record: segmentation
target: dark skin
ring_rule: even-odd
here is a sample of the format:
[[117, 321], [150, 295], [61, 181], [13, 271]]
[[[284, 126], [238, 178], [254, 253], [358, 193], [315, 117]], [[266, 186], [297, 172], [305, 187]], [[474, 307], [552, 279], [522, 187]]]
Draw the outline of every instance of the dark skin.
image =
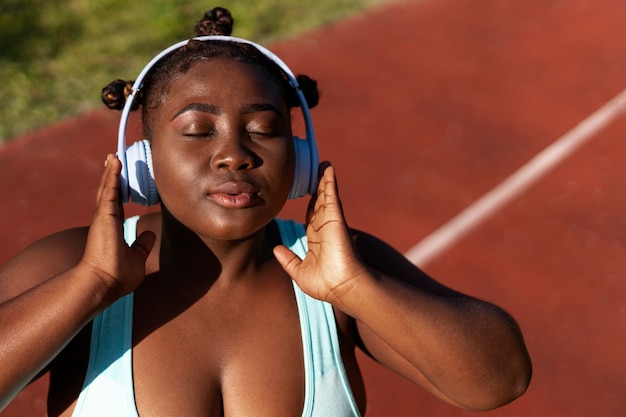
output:
[[292, 278], [311, 297], [330, 302], [334, 308], [344, 363], [361, 412], [365, 409], [365, 394], [353, 351], [358, 346], [386, 367], [454, 405], [473, 410], [491, 409], [512, 401], [525, 391], [532, 370], [522, 337], [513, 319], [499, 308], [454, 291], [434, 281], [388, 245], [374, 237], [348, 228], [343, 215], [333, 166], [323, 165], [317, 196], [313, 197], [307, 230], [309, 252], [303, 262], [281, 244], [274, 220], [289, 193], [294, 162], [289, 112], [278, 86], [252, 65], [218, 58], [193, 65], [188, 73], [174, 81], [165, 104], [157, 110], [152, 141], [155, 175], [162, 200], [162, 211], [141, 217], [137, 241], [129, 248], [123, 241], [123, 212], [118, 196], [120, 162], [109, 155], [99, 188], [97, 207], [91, 227], [64, 231], [33, 244], [0, 270], [0, 369], [0, 396], [3, 405], [40, 373], [50, 369], [49, 416], [70, 416], [82, 385], [88, 357], [90, 321], [119, 297], [134, 291], [133, 368], [136, 405], [140, 416], [300, 416], [304, 401], [304, 372], [299, 320], [291, 282]]

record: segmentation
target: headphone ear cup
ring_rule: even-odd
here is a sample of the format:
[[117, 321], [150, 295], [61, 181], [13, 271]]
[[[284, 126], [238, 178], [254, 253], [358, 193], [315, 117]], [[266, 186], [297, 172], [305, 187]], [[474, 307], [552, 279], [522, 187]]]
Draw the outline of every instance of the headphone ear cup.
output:
[[125, 204], [130, 200], [134, 203], [146, 206], [159, 204], [160, 200], [154, 179], [150, 141], [144, 139], [134, 143], [126, 149], [126, 179], [123, 174], [121, 177], [122, 199]]
[[294, 173], [292, 185], [289, 195], [290, 199], [298, 198], [308, 194], [314, 194], [317, 186], [317, 170], [319, 162], [317, 159], [317, 153], [311, 151], [311, 145], [309, 141], [294, 137], [295, 161]]

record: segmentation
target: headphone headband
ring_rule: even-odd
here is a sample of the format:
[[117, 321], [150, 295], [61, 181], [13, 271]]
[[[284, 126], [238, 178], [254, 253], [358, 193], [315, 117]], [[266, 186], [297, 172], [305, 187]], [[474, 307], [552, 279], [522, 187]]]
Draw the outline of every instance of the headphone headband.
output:
[[[308, 161], [301, 167], [307, 172], [299, 172], [297, 167], [294, 176], [294, 185], [289, 197], [294, 198], [300, 197], [306, 194], [314, 194], [317, 186], [318, 154], [313, 126], [309, 108], [303, 93], [295, 76], [288, 66], [276, 55], [265, 47], [248, 40], [235, 37], [219, 35], [210, 35], [191, 38], [172, 45], [158, 54], [145, 66], [136, 79], [122, 111], [118, 132], [118, 157], [122, 164], [121, 185], [123, 203], [129, 201], [132, 187], [124, 186], [129, 183], [129, 170], [126, 152], [126, 132], [128, 121], [132, 106], [137, 94], [143, 86], [144, 79], [150, 70], [167, 55], [185, 46], [191, 41], [223, 41], [251, 45], [279, 67], [286, 77], [289, 84], [295, 91], [298, 97], [305, 125], [306, 147], [304, 147], [296, 141], [296, 165], [298, 165], [298, 154], [304, 153]], [[307, 184], [301, 184], [303, 177], [307, 180]]]

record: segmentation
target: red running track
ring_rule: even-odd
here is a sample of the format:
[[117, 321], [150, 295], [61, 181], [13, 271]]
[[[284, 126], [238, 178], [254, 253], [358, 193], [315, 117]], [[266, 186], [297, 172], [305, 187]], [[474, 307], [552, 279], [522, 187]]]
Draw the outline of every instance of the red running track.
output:
[[[313, 111], [321, 155], [336, 165], [348, 223], [374, 233], [405, 252], [430, 235], [626, 88], [626, 5], [620, 0], [472, 0], [432, 0], [407, 2], [397, 1], [271, 47], [296, 70], [317, 78], [323, 91], [321, 105]], [[534, 362], [534, 378], [526, 395], [487, 416], [616, 417], [626, 415], [626, 253], [626, 122], [620, 112], [604, 129], [596, 129], [584, 144], [552, 169], [430, 259], [423, 269], [444, 283], [502, 306], [519, 319]], [[0, 193], [6, 196], [0, 208], [0, 263], [5, 261], [33, 240], [58, 229], [89, 223], [105, 153], [114, 151], [118, 115], [98, 110], [23, 137], [0, 148]], [[416, 416], [466, 416], [475, 415], [446, 405], [361, 356], [369, 397], [367, 417]], [[24, 391], [0, 416], [45, 416], [45, 380]], [[284, 215], [302, 219], [303, 200], [287, 206]], [[141, 213], [141, 209], [129, 207], [128, 214]]]

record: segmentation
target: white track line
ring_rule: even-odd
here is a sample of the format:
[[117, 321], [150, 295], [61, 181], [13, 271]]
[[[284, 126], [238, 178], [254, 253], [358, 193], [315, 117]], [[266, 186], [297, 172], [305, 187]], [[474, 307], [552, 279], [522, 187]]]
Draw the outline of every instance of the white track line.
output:
[[521, 193], [598, 132], [609, 124], [626, 109], [626, 89], [549, 146], [506, 179], [456, 216], [415, 245], [405, 253], [406, 257], [415, 264], [422, 267], [431, 261], [464, 236]]

